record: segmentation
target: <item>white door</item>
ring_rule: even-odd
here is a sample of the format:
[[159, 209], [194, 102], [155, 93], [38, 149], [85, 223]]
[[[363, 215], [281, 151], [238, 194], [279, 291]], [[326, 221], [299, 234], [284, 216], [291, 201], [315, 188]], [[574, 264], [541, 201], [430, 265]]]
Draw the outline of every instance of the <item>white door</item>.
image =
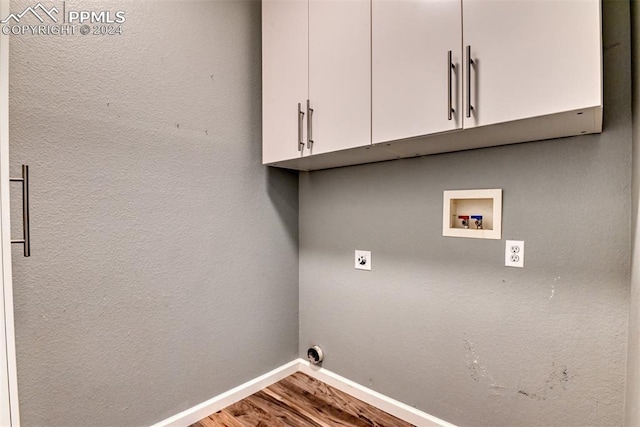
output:
[[[461, 93], [462, 69], [462, 0], [372, 0], [372, 141], [376, 143], [459, 129], [462, 125]], [[449, 52], [451, 52], [451, 65], [449, 61]]]
[[264, 0], [262, 4], [262, 74], [263, 90], [262, 94], [263, 112], [263, 163], [270, 163], [300, 157], [309, 151], [299, 142], [306, 142], [306, 103], [308, 96], [308, 0]]
[[592, 64], [599, 64], [601, 52], [599, 0], [510, 1], [498, 0], [463, 0], [463, 42], [465, 49], [470, 46], [470, 57], [474, 63], [470, 68], [470, 80], [471, 118], [464, 121], [464, 128], [486, 125], [601, 105], [601, 68]]
[[[9, 209], [9, 148], [8, 115], [9, 37], [4, 35], [0, 34], [0, 426], [19, 426], [19, 419], [14, 331], [12, 279], [11, 258], [11, 233]], [[9, 14], [9, 2], [2, 0], [0, 4], [0, 15], [2, 19]]]
[[309, 0], [309, 96], [312, 112], [310, 129], [313, 142], [311, 154], [318, 154], [367, 145], [371, 144], [371, 8], [369, 0]]

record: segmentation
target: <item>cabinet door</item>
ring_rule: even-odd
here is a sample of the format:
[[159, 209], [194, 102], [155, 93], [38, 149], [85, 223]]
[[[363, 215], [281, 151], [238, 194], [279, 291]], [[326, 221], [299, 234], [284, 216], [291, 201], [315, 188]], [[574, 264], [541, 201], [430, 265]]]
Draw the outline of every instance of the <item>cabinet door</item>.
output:
[[[299, 138], [305, 141], [306, 135], [306, 125], [300, 126], [300, 119], [306, 124], [306, 102], [308, 95], [308, 0], [263, 0], [262, 5], [262, 89], [263, 163], [270, 163], [300, 157], [308, 151], [298, 144]], [[298, 113], [298, 102], [305, 116], [301, 118]]]
[[[461, 0], [372, 0], [372, 141], [376, 143], [458, 129], [462, 127], [461, 89], [462, 71], [462, 19]], [[451, 63], [455, 68], [450, 67], [448, 52], [451, 52]], [[449, 116], [450, 107], [453, 111]]]
[[468, 120], [465, 115], [464, 128], [480, 126], [602, 105], [600, 56], [601, 52], [600, 19], [600, 0], [556, 0], [552, 1], [528, 0], [509, 1], [499, 0], [463, 0], [463, 44], [470, 47], [470, 56], [474, 63], [470, 68], [470, 95], [473, 116]]
[[312, 109], [311, 128], [313, 143], [311, 154], [318, 154], [371, 144], [371, 32], [370, 0], [309, 0], [309, 97]]

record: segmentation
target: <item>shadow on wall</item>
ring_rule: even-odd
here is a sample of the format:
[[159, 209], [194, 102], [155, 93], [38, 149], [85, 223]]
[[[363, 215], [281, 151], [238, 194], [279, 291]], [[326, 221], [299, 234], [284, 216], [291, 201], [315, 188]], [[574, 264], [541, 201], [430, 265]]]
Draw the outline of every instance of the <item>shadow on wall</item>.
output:
[[267, 175], [266, 183], [268, 196], [276, 209], [284, 227], [286, 228], [289, 238], [298, 246], [298, 211], [299, 207], [298, 194], [298, 172], [290, 170], [269, 167], [265, 166]]

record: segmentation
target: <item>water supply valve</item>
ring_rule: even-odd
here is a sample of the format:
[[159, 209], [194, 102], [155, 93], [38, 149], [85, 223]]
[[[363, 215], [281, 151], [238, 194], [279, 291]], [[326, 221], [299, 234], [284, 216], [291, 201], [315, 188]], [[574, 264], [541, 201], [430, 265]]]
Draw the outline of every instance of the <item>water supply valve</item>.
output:
[[462, 220], [462, 224], [465, 229], [468, 229], [469, 227], [469, 216], [461, 215], [457, 217]]
[[483, 216], [481, 215], [475, 215], [471, 216], [471, 219], [475, 220], [476, 229], [483, 229], [482, 223], [483, 219]]

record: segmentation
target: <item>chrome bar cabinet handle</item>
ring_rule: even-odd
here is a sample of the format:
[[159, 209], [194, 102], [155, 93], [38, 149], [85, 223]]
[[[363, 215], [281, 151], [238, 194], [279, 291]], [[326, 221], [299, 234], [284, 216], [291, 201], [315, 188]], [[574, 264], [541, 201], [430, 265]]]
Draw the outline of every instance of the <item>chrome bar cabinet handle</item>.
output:
[[455, 64], [452, 63], [452, 52], [450, 49], [448, 52], [448, 68], [447, 72], [448, 76], [448, 120], [452, 120], [452, 114], [455, 113], [455, 109], [452, 106], [452, 72], [455, 68]]
[[466, 117], [469, 118], [471, 117], [471, 111], [473, 110], [473, 106], [471, 104], [471, 65], [475, 63], [471, 58], [471, 47], [469, 44], [466, 48], [466, 60], [467, 58], [466, 67], [466, 80], [467, 86], [466, 101]]
[[19, 240], [11, 240], [11, 243], [23, 244], [24, 252], [24, 257], [30, 257], [30, 230], [29, 207], [29, 169], [28, 165], [22, 165], [22, 178], [10, 178], [10, 182], [22, 182], [22, 191], [23, 195], [22, 199], [23, 229], [23, 238]]
[[307, 100], [307, 126], [308, 124], [307, 131], [307, 149], [311, 149], [314, 142], [313, 137], [313, 130], [312, 126], [313, 114], [314, 110], [310, 106], [310, 102], [311, 101]]
[[298, 103], [298, 150], [300, 153], [303, 149], [305, 142], [304, 144], [303, 137], [303, 126], [304, 114], [305, 114], [301, 109], [301, 103]]

